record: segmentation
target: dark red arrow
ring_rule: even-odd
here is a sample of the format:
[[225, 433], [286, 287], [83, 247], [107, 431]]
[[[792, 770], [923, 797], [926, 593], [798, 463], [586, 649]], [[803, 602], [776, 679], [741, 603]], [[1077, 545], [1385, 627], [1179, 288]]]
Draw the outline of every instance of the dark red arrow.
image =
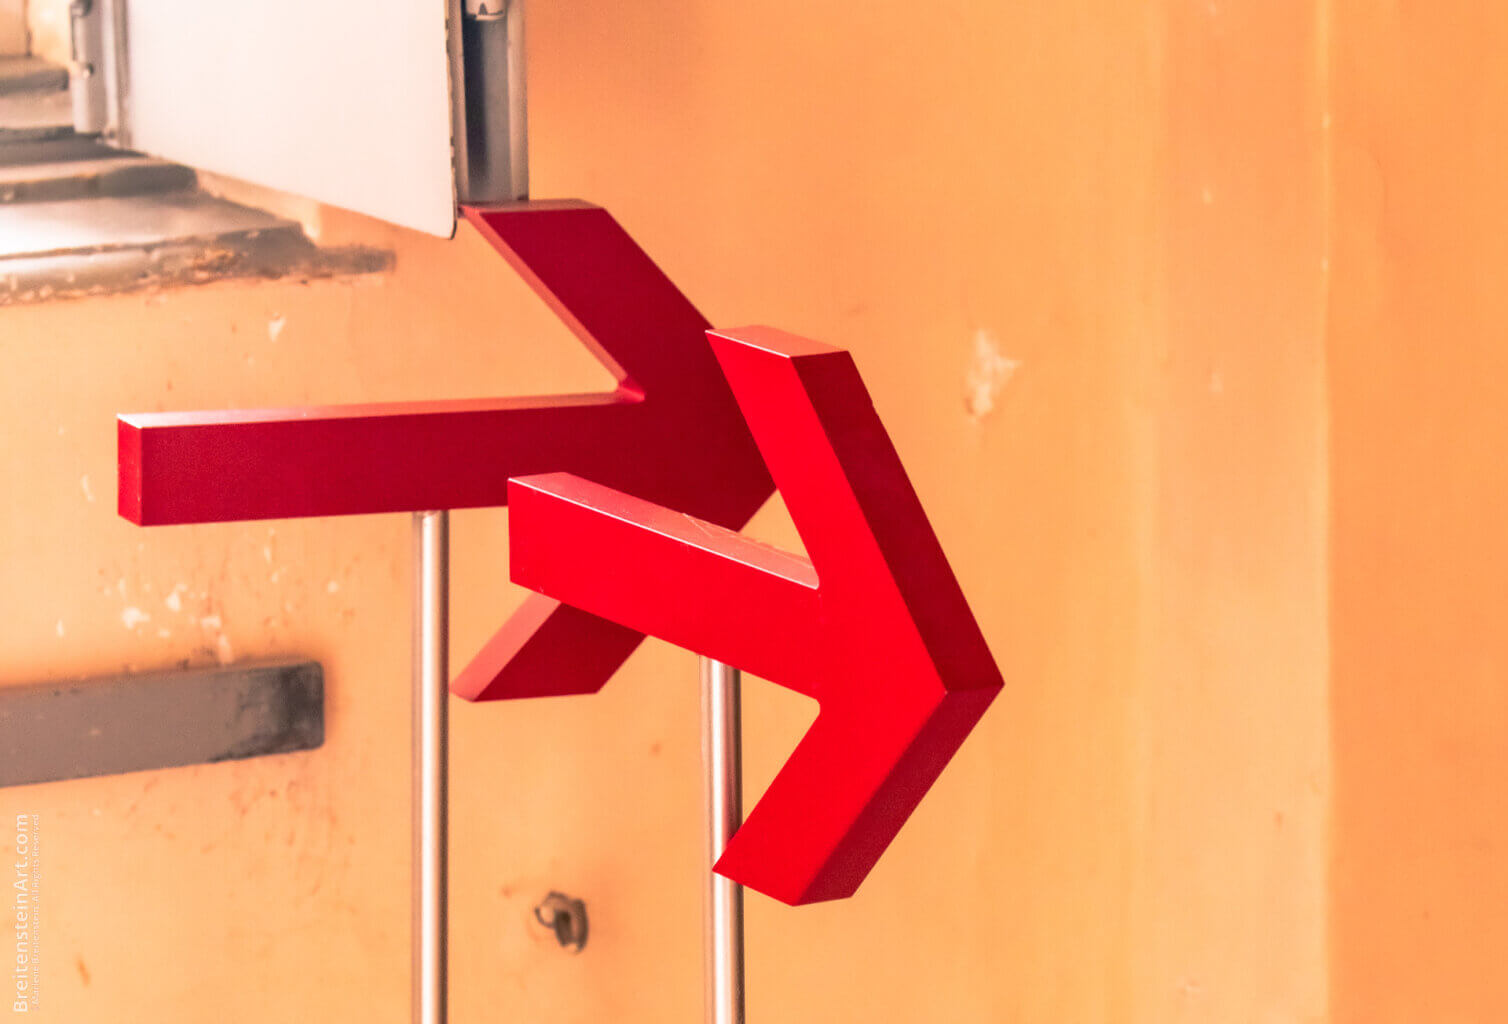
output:
[[848, 353], [767, 328], [709, 333], [719, 360], [806, 546], [810, 560], [762, 545], [696, 516], [566, 473], [514, 480], [511, 485], [510, 556], [513, 581], [584, 611], [750, 671], [816, 699], [821, 709], [815, 723], [727, 847], [717, 866], [719, 873], [793, 905], [844, 897], [853, 893], [1003, 684], [998, 670]]
[[[744, 524], [774, 488], [703, 335], [707, 322], [604, 209], [563, 200], [467, 209], [463, 213], [620, 380], [616, 391], [606, 394], [243, 411], [121, 415], [119, 419], [119, 512], [142, 525], [479, 507], [507, 504], [509, 476], [565, 470], [735, 528]], [[599, 689], [643, 636], [543, 598], [531, 598], [453, 685], [458, 695], [483, 700], [515, 692], [589, 692]]]

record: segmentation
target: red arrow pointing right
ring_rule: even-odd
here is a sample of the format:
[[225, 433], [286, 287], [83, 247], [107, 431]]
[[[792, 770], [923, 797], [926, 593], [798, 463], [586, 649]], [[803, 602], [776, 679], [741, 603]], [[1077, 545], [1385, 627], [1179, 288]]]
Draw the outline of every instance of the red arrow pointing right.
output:
[[[119, 513], [143, 525], [480, 507], [506, 504], [509, 476], [569, 470], [732, 526], [742, 526], [774, 489], [704, 337], [707, 322], [604, 209], [570, 200], [463, 209], [476, 228], [620, 379], [612, 393], [283, 409], [132, 414], [119, 417]], [[538, 597], [515, 613], [455, 681], [452, 690], [467, 699], [596, 691], [643, 639], [622, 627]]]
[[679, 512], [565, 473], [531, 477], [510, 482], [510, 548], [513, 581], [576, 608], [763, 676], [819, 700], [819, 718], [729, 844], [716, 869], [727, 877], [793, 905], [851, 896], [1002, 686], [999, 672], [848, 353], [767, 328], [746, 329], [708, 333], [719, 361], [811, 557], [810, 562]]

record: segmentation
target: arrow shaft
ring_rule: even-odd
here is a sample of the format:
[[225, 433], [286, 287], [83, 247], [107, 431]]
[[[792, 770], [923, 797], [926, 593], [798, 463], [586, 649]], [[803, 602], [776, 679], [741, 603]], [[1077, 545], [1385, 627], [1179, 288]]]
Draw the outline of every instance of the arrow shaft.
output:
[[506, 466], [558, 467], [564, 462], [581, 463], [585, 437], [603, 438], [606, 451], [621, 455], [623, 444], [613, 442], [632, 430], [639, 403], [607, 395], [594, 404], [561, 408], [521, 407], [503, 401], [478, 410], [457, 402], [317, 410], [293, 419], [275, 409], [259, 414], [141, 414], [119, 419], [120, 514], [142, 526], [506, 505]]
[[824, 643], [815, 573], [805, 560], [686, 515], [565, 473], [512, 480], [510, 503], [510, 571], [513, 581], [559, 602], [744, 669], [816, 698], [822, 675]]

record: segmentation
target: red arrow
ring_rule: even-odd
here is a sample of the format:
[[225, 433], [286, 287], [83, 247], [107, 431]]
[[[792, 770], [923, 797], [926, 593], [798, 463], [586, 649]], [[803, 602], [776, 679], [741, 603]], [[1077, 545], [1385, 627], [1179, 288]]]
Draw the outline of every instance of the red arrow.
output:
[[848, 353], [771, 329], [750, 328], [708, 335], [812, 560], [768, 547], [701, 519], [566, 473], [511, 481], [510, 555], [513, 581], [567, 604], [749, 671], [817, 699], [821, 708], [815, 723], [727, 847], [716, 869], [734, 880], [793, 905], [844, 897], [853, 893], [1003, 684], [998, 670]]
[[[574, 472], [730, 527], [742, 526], [774, 489], [703, 335], [707, 322], [604, 209], [562, 200], [466, 209], [462, 212], [620, 380], [616, 391], [607, 394], [224, 412], [137, 414], [119, 417], [119, 512], [143, 525], [494, 506], [507, 504], [509, 476], [560, 470]], [[593, 692], [606, 682], [643, 636], [543, 598], [534, 598], [514, 616], [455, 683], [454, 692], [471, 699], [488, 699], [520, 692]]]

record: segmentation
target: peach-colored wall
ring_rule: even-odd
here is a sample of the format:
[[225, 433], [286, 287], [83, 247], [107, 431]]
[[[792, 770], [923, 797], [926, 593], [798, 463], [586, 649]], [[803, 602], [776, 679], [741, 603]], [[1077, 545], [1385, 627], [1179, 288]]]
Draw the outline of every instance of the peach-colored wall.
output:
[[1508, 817], [1505, 807], [1508, 634], [1501, 622], [1508, 569], [1508, 348], [1504, 342], [1508, 313], [1508, 197], [1502, 172], [1508, 157], [1508, 72], [1499, 56], [1508, 45], [1508, 10], [1491, 2], [1380, 5], [1343, 0], [1334, 7], [1336, 274], [1330, 341], [1332, 415], [1335, 817], [1334, 844], [1334, 987], [1337, 1024], [1498, 1021], [1508, 1018], [1508, 984], [1501, 968], [1508, 939]]
[[[1312, 4], [1179, 2], [720, 4], [707, 0], [561, 1], [531, 8], [534, 192], [606, 204], [716, 323], [767, 322], [852, 348], [1007, 678], [1007, 689], [855, 900], [797, 910], [749, 899], [750, 1017], [765, 1021], [1314, 1021], [1326, 1016], [1328, 740], [1324, 315], [1328, 169], [1323, 121], [1325, 20]], [[0, 312], [7, 490], [0, 492], [0, 684], [208, 659], [298, 651], [327, 664], [330, 741], [317, 753], [0, 792], [0, 811], [38, 811], [47, 847], [47, 1013], [63, 1021], [406, 1019], [407, 524], [403, 516], [138, 531], [113, 517], [113, 413], [123, 410], [580, 389], [604, 376], [540, 313], [468, 228], [445, 243], [326, 212], [328, 238], [392, 244], [398, 269], [381, 280], [237, 285]], [[694, 1019], [700, 1008], [699, 793], [694, 662], [652, 642], [598, 698], [454, 708], [454, 1019], [667, 1021]], [[455, 655], [464, 658], [520, 596], [506, 584], [504, 512], [458, 514], [455, 524]], [[757, 682], [745, 689], [751, 795], [770, 777], [811, 714], [800, 700]], [[586, 899], [594, 932], [581, 957], [564, 956], [528, 920], [528, 908], [553, 887]], [[754, 524], [762, 537], [795, 543], [777, 505]]]
[[1326, 1010], [1325, 836], [1328, 790], [1324, 361], [1327, 183], [1323, 11], [1309, 0], [1169, 3], [1163, 54], [1166, 125], [1158, 176], [1164, 287], [1160, 294], [1162, 330], [1151, 340], [1149, 406], [1155, 429], [1145, 584], [1150, 593], [1136, 766], [1145, 781], [1138, 808], [1146, 861], [1130, 881], [1139, 916], [1134, 959], [1138, 1009], [1146, 1021], [1317, 1021]]
[[69, 0], [24, 0], [23, 15], [27, 32], [30, 52], [59, 64], [67, 65], [71, 56]]
[[28, 52], [27, 10], [24, 0], [0, 0], [0, 56], [23, 54]]

